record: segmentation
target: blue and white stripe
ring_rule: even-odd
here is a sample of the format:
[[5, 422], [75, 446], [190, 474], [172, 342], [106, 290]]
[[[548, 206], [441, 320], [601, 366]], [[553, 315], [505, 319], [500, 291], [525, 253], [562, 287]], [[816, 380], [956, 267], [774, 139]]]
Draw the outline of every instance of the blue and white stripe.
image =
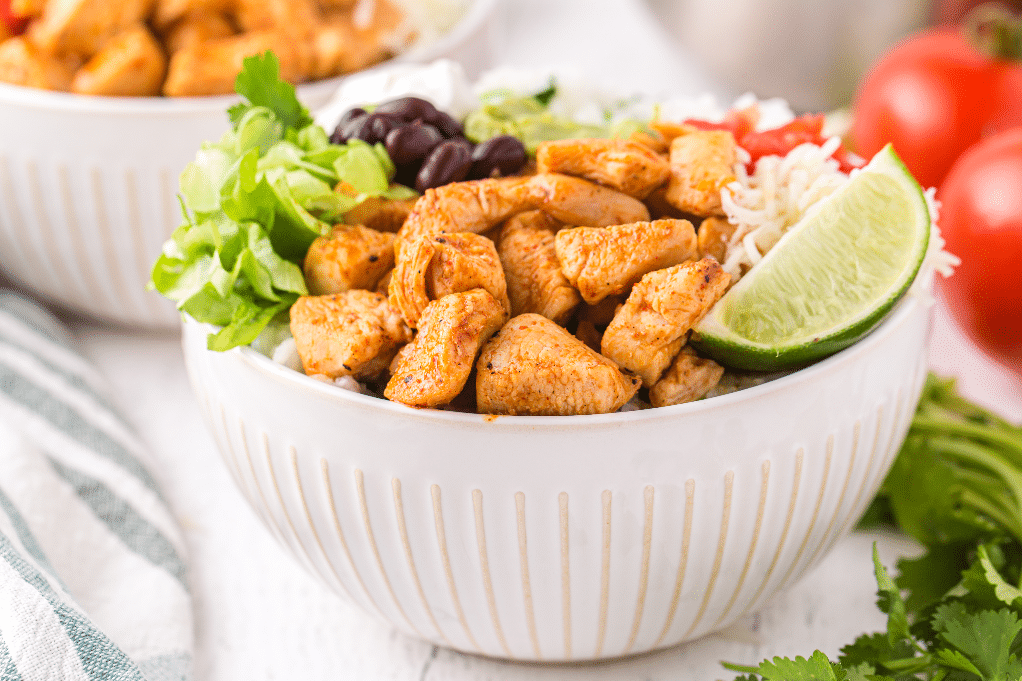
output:
[[181, 532], [149, 470], [146, 451], [107, 397], [102, 378], [72, 347], [67, 332], [43, 310], [12, 294], [0, 292], [0, 679], [30, 681], [46, 679], [91, 680], [185, 681], [191, 677], [192, 619]]

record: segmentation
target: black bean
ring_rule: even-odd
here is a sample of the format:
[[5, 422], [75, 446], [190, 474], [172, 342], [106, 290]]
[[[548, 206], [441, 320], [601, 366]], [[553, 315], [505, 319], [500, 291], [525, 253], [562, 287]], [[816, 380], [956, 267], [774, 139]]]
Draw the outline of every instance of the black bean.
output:
[[397, 165], [401, 165], [423, 160], [437, 145], [443, 141], [443, 137], [435, 127], [417, 121], [394, 129], [387, 134], [385, 141], [386, 149], [392, 161]]
[[515, 173], [525, 165], [527, 156], [524, 144], [516, 137], [509, 135], [501, 135], [482, 142], [475, 147], [472, 154], [473, 165], [469, 173], [470, 179], [479, 179], [497, 176], [505, 176]]
[[417, 97], [410, 96], [393, 100], [380, 104], [374, 111], [388, 114], [407, 122], [419, 120], [432, 124], [438, 113], [434, 105], [428, 101]]
[[371, 144], [383, 141], [391, 130], [401, 125], [401, 121], [386, 114], [373, 113], [353, 120], [342, 130], [342, 136], [345, 140], [354, 138], [359, 139]]
[[344, 113], [340, 119], [330, 139], [331, 143], [340, 144], [346, 142], [349, 137], [345, 136], [344, 131], [347, 127], [355, 121], [365, 117], [367, 113], [364, 109], [358, 108], [353, 108]]
[[440, 111], [434, 120], [426, 122], [432, 123], [446, 138], [450, 139], [459, 138], [464, 136], [464, 132], [461, 124], [448, 114], [444, 112]]
[[416, 178], [415, 188], [421, 193], [428, 189], [463, 180], [466, 176], [472, 164], [471, 157], [471, 144], [465, 139], [452, 139], [443, 142], [436, 146], [423, 163]]

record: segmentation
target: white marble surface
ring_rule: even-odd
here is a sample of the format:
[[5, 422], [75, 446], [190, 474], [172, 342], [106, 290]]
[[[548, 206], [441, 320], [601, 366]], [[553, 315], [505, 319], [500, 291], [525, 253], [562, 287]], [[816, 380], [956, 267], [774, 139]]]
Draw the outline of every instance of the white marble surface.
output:
[[[915, 550], [910, 541], [893, 536], [855, 534], [838, 544], [832, 553], [799, 583], [733, 629], [688, 645], [637, 658], [592, 665], [518, 665], [449, 652], [405, 637], [347, 605], [304, 572], [270, 537], [235, 489], [203, 425], [185, 376], [177, 337], [111, 329], [75, 321], [73, 328], [77, 342], [113, 384], [116, 401], [150, 446], [157, 461], [157, 474], [188, 538], [197, 632], [195, 678], [199, 681], [327, 680], [340, 679], [446, 681], [592, 679], [707, 680], [734, 677], [719, 666], [720, 659], [753, 664], [765, 656], [807, 654], [817, 647], [832, 655], [861, 632], [881, 628], [885, 620], [875, 608], [869, 545], [876, 539], [887, 564]], [[504, 63], [527, 67], [573, 62], [599, 82], [632, 84], [636, 90], [655, 92], [697, 92], [711, 85], [671, 44], [643, 5], [633, 0], [508, 0], [503, 12], [503, 28], [496, 55]], [[941, 373], [959, 375], [965, 395], [1022, 422], [1022, 385], [965, 345], [942, 313], [937, 313], [930, 363]]]

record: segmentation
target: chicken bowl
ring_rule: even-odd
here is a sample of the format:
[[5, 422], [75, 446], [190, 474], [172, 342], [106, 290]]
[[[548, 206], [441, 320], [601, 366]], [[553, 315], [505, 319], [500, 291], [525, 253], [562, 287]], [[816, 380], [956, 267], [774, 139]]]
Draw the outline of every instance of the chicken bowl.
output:
[[691, 640], [728, 625], [798, 579], [849, 531], [878, 488], [905, 435], [926, 374], [929, 305], [910, 294], [878, 329], [855, 345], [808, 368], [746, 390], [676, 406], [603, 415], [550, 417], [493, 416], [418, 409], [344, 390], [283, 367], [247, 346], [222, 353], [205, 349], [209, 326], [190, 320], [184, 324], [183, 346], [188, 372], [204, 418], [237, 485], [271, 533], [298, 562], [349, 603], [411, 635], [465, 652], [529, 661], [593, 660], [643, 652]]
[[[145, 290], [151, 264], [166, 239], [181, 222], [178, 177], [203, 141], [218, 139], [231, 125], [224, 111], [238, 98], [183, 90], [180, 97], [124, 96], [119, 88], [137, 84], [144, 71], [129, 59], [98, 60], [95, 72], [72, 76], [67, 64], [43, 60], [24, 37], [11, 37], [0, 23], [0, 81], [19, 78], [32, 87], [0, 82], [0, 123], [7, 132], [0, 142], [0, 268], [11, 281], [66, 309], [116, 324], [172, 329], [180, 326], [180, 317], [172, 304]], [[484, 68], [489, 60], [496, 0], [439, 0], [434, 3], [408, 3], [420, 13], [430, 6], [449, 15], [450, 23], [431, 40], [402, 53], [390, 61], [416, 61], [447, 57], [462, 59], [474, 69]], [[79, 0], [58, 19], [75, 19], [88, 6], [108, 14], [111, 7], [123, 5], [125, 13], [153, 6], [177, 11], [195, 2], [117, 3]], [[341, 75], [299, 85], [301, 98], [312, 108], [323, 103], [344, 79]], [[62, 35], [51, 22], [34, 33], [31, 22], [26, 36], [41, 34], [40, 43]], [[187, 72], [179, 80], [186, 84], [200, 82], [202, 74]], [[43, 87], [70, 89], [73, 77], [79, 80], [76, 92], [49, 91]], [[65, 36], [83, 41], [90, 34], [68, 29]], [[287, 3], [240, 3], [258, 10]], [[256, 42], [236, 46], [257, 51], [272, 45]], [[235, 70], [218, 76], [231, 90]], [[218, 61], [212, 57], [194, 60], [197, 68]], [[159, 56], [163, 47], [151, 44], [148, 52]], [[197, 3], [203, 6], [233, 4], [225, 2]], [[350, 7], [359, 3], [323, 3]], [[93, 21], [88, 31], [99, 30]]]

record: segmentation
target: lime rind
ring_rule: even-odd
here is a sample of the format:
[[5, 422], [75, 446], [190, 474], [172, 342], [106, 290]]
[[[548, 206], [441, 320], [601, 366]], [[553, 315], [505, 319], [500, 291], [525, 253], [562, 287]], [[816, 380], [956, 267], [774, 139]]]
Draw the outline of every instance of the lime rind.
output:
[[815, 205], [714, 307], [696, 327], [691, 343], [700, 351], [732, 369], [772, 371], [800, 366], [821, 359], [854, 343], [879, 325], [909, 288], [926, 256], [930, 232], [930, 217], [923, 191], [889, 145], [843, 187]]

